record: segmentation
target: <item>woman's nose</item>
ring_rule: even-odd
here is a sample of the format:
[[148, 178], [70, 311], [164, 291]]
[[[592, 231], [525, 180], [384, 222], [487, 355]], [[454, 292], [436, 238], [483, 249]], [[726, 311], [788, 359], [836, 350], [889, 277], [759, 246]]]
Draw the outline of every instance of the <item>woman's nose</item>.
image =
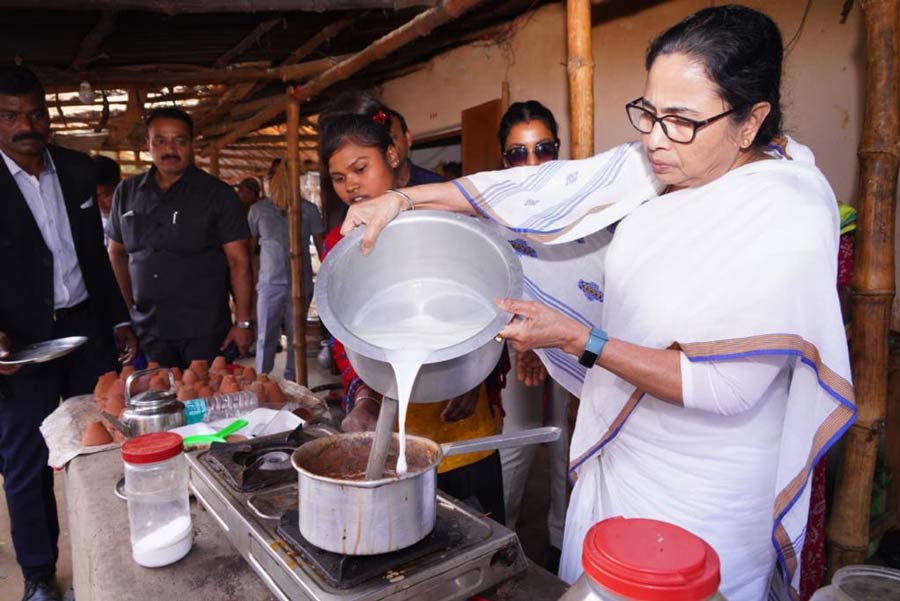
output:
[[651, 130], [648, 134], [644, 134], [648, 137], [649, 146], [654, 149], [667, 147], [669, 140], [664, 131], [662, 122], [658, 121], [653, 126]]
[[538, 160], [536, 152], [534, 148], [529, 148], [527, 152], [528, 152], [525, 165], [530, 166], [535, 166], [540, 164], [539, 160]]

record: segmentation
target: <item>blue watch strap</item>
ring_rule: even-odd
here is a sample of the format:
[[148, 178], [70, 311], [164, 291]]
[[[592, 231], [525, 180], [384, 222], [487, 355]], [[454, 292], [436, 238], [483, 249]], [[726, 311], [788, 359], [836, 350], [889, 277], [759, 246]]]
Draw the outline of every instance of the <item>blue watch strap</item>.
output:
[[599, 328], [592, 328], [584, 351], [579, 359], [579, 363], [588, 368], [593, 367], [597, 359], [601, 354], [608, 340], [608, 334], [603, 330]]

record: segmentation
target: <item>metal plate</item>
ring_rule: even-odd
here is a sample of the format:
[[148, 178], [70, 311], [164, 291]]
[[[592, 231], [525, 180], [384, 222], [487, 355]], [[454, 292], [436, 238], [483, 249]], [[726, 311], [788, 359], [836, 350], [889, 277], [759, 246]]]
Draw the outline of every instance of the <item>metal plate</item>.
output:
[[125, 490], [125, 480], [124, 476], [116, 482], [114, 489], [115, 496], [127, 502], [127, 496]]
[[88, 340], [86, 336], [71, 336], [32, 344], [13, 350], [8, 357], [0, 361], [0, 366], [7, 366], [42, 363], [67, 355], [81, 346]]

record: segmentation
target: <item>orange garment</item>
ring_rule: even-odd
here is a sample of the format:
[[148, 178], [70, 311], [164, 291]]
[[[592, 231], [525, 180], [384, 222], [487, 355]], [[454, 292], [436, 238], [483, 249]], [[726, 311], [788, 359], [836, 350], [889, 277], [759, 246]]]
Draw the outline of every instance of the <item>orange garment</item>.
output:
[[[496, 431], [485, 386], [481, 385], [475, 410], [471, 416], [461, 420], [445, 423], [441, 421], [440, 416], [448, 402], [426, 403], [410, 403], [407, 411], [406, 429], [407, 433], [424, 437], [439, 443], [450, 442], [494, 435]], [[438, 473], [443, 473], [472, 464], [491, 455], [494, 450], [478, 452], [446, 457], [438, 467]]]

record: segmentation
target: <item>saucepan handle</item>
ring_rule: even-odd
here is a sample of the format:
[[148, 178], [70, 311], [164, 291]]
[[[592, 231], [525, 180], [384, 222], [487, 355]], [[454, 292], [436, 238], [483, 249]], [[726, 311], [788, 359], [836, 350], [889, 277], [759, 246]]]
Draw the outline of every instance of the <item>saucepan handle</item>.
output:
[[444, 456], [449, 456], [481, 451], [516, 447], [554, 441], [559, 439], [561, 432], [560, 427], [541, 427], [518, 432], [464, 440], [442, 444], [441, 448]]

